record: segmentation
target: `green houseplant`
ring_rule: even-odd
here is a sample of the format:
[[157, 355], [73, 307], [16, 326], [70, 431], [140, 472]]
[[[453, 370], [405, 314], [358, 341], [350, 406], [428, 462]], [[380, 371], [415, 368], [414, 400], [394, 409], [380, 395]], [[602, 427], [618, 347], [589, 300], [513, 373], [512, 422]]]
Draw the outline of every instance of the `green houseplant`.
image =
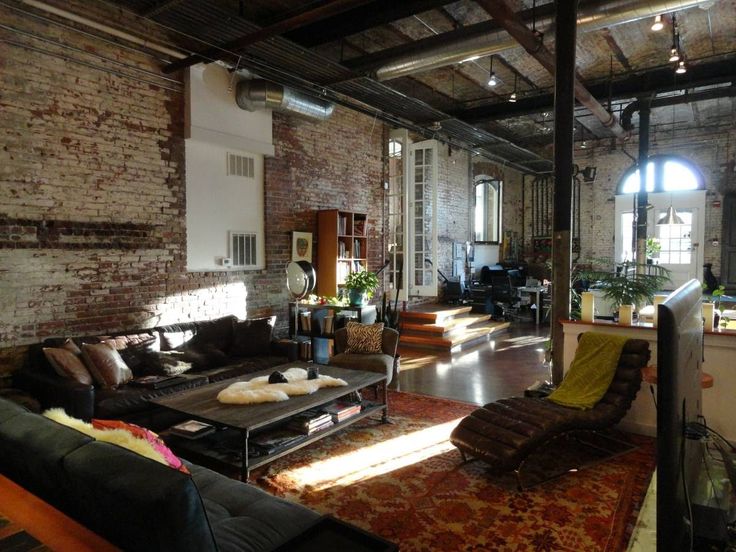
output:
[[654, 258], [658, 258], [662, 248], [661, 244], [657, 238], [650, 237], [646, 239], [646, 254], [647, 264], [652, 264]]
[[[605, 297], [611, 302], [613, 310], [617, 311], [621, 305], [631, 305], [640, 306], [647, 302], [651, 302], [654, 296], [664, 285], [670, 281], [670, 271], [660, 265], [638, 265], [632, 261], [625, 261], [615, 265], [615, 270], [585, 270], [584, 277], [599, 288]], [[604, 263], [611, 265], [610, 260], [594, 260], [593, 265]]]
[[364, 306], [372, 296], [379, 283], [377, 275], [373, 272], [363, 270], [352, 272], [348, 275], [345, 281], [345, 287], [348, 291], [349, 295], [350, 304], [354, 306]]

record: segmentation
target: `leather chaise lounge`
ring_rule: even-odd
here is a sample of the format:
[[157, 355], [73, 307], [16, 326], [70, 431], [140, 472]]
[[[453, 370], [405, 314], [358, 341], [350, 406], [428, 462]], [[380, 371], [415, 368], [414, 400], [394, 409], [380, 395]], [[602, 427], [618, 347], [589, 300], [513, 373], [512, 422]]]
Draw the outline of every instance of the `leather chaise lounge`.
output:
[[640, 387], [641, 381], [641, 370], [648, 362], [650, 355], [648, 342], [629, 338], [623, 347], [612, 382], [602, 398], [592, 409], [584, 410], [562, 406], [544, 398], [518, 397], [500, 400], [483, 406], [464, 418], [452, 432], [450, 439], [454, 446], [458, 448], [464, 460], [479, 459], [488, 464], [493, 472], [515, 471], [519, 482], [521, 468], [529, 455], [552, 439], [572, 430], [600, 430], [608, 428], [619, 422], [629, 409]]

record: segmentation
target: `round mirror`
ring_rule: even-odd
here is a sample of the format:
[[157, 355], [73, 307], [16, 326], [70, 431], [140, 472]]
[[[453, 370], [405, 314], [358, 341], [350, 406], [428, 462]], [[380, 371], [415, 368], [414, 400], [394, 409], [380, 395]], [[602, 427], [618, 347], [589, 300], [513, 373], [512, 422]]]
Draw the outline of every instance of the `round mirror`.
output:
[[304, 298], [312, 292], [315, 286], [316, 278], [316, 274], [314, 268], [310, 262], [303, 261], [293, 261], [288, 264], [286, 269], [287, 277], [287, 287], [293, 299], [299, 300]]

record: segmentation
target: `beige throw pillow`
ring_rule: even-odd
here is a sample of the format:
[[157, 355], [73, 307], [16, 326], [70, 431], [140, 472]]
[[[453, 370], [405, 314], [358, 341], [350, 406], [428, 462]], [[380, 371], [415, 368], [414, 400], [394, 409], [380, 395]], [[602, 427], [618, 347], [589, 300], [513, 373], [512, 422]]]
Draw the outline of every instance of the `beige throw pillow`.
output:
[[132, 372], [126, 364], [118, 352], [107, 344], [102, 343], [98, 344], [82, 344], [82, 357], [93, 378], [101, 387], [105, 388], [114, 387], [125, 383], [131, 380], [133, 376]]
[[373, 354], [382, 352], [382, 335], [384, 324], [378, 323], [370, 325], [349, 321], [346, 326], [347, 336], [347, 344], [346, 353]]
[[71, 379], [86, 385], [91, 385], [93, 381], [92, 377], [78, 355], [66, 348], [51, 348], [45, 347], [43, 352], [49, 362], [59, 376]]

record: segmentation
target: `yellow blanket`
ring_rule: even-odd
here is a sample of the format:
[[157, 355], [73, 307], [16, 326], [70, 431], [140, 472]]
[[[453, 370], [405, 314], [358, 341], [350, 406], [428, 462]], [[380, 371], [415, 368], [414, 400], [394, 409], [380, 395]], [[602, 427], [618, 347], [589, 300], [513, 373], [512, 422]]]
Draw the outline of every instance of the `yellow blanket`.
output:
[[582, 409], [590, 409], [603, 397], [612, 382], [623, 347], [628, 338], [614, 335], [591, 332], [585, 332], [581, 338], [575, 356], [565, 377], [559, 387], [548, 396], [549, 400], [564, 406]]

